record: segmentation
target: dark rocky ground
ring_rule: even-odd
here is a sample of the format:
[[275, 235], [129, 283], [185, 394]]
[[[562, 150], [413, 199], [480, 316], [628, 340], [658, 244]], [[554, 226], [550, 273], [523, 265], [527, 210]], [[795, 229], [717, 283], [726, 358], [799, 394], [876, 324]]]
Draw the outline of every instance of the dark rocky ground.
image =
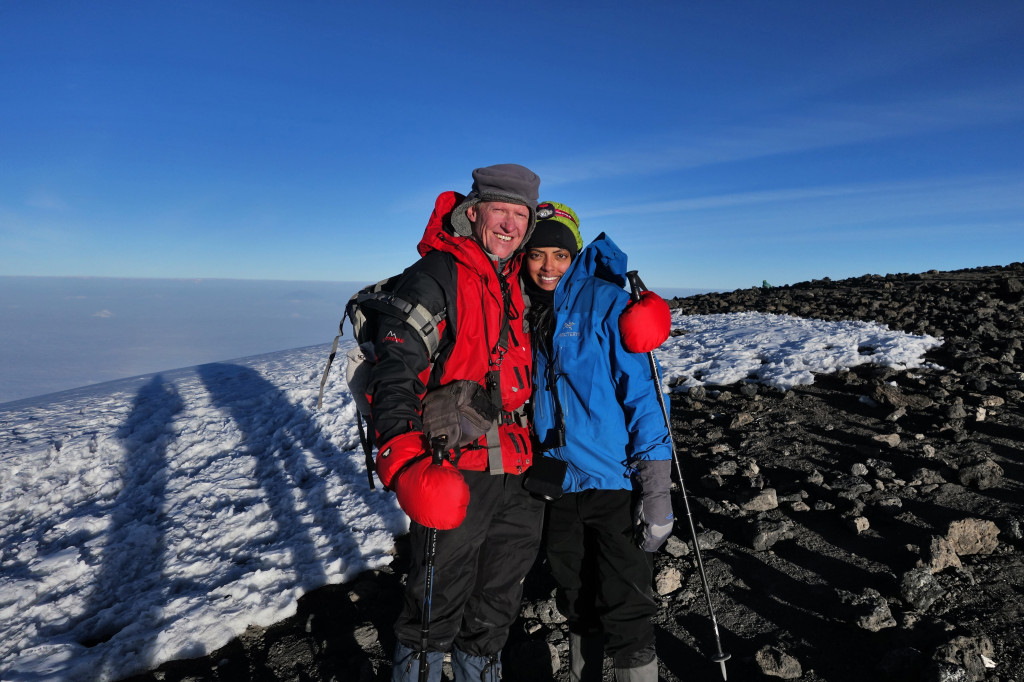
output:
[[[782, 393], [753, 384], [699, 387], [672, 397], [673, 428], [709, 584], [730, 680], [779, 678], [835, 682], [859, 680], [1024, 682], [1024, 378], [1023, 263], [1003, 267], [825, 280], [676, 299], [670, 305], [687, 313], [761, 311], [825, 319], [877, 321], [895, 329], [944, 337], [945, 343], [927, 357], [942, 369], [898, 371], [867, 365]], [[270, 680], [384, 680], [390, 675], [391, 623], [398, 608], [406, 551], [400, 540], [393, 566], [304, 596], [295, 617], [266, 629], [254, 628], [209, 657], [169, 663], [131, 681]], [[674, 537], [656, 557], [656, 586], [662, 602], [656, 621], [662, 680], [719, 680], [715, 638], [685, 519], [681, 517]], [[552, 585], [541, 557], [527, 580], [523, 609], [506, 649], [504, 680], [566, 679], [567, 637], [551, 598]], [[685, 510], [680, 491], [676, 488], [676, 509]]]

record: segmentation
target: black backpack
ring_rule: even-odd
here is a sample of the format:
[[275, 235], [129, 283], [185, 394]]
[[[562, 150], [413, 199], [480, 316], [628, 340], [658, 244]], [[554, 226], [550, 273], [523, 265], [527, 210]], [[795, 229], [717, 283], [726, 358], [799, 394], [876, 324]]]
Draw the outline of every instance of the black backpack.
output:
[[321, 379], [317, 407], [321, 409], [324, 389], [329, 371], [336, 355], [339, 340], [343, 334], [345, 319], [350, 320], [356, 345], [347, 354], [348, 364], [346, 372], [347, 384], [357, 407], [357, 424], [361, 443], [366, 457], [367, 471], [371, 489], [375, 487], [373, 480], [373, 429], [370, 420], [370, 406], [365, 395], [373, 365], [376, 361], [373, 343], [377, 314], [381, 313], [402, 320], [419, 334], [433, 363], [440, 341], [438, 326], [445, 317], [446, 311], [433, 315], [423, 305], [410, 303], [393, 294], [393, 290], [404, 272], [359, 290], [348, 300]]

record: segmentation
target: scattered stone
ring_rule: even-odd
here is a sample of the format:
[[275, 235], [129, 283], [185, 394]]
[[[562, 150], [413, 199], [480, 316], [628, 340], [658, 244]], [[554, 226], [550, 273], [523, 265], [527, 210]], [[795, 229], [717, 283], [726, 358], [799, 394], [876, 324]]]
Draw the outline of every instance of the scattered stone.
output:
[[900, 584], [901, 596], [904, 602], [916, 611], [923, 612], [937, 600], [945, 594], [945, 590], [934, 576], [931, 571], [926, 568], [916, 568], [904, 574]]
[[794, 523], [786, 517], [778, 519], [760, 518], [753, 525], [751, 545], [755, 551], [766, 551], [778, 542], [782, 540], [792, 539]]
[[906, 416], [907, 412], [906, 407], [900, 407], [889, 414], [885, 417], [886, 421], [895, 422], [902, 418]]
[[921, 467], [911, 472], [911, 481], [910, 485], [940, 485], [946, 482], [940, 473], [935, 470]]
[[900, 387], [889, 383], [883, 383], [876, 386], [871, 397], [876, 403], [890, 406], [898, 411], [902, 410], [905, 415], [908, 408], [917, 411], [924, 410], [934, 405], [934, 401], [925, 395], [904, 394]]
[[713, 530], [705, 530], [705, 531], [698, 533], [698, 547], [702, 550], [711, 550], [718, 546], [723, 541], [724, 537], [721, 532]]
[[899, 434], [894, 433], [892, 434], [881, 434], [873, 436], [872, 440], [888, 445], [890, 447], [895, 447], [899, 445], [901, 441], [901, 438]]
[[558, 648], [550, 643], [547, 643], [550, 658], [551, 670], [556, 671], [560, 670], [561, 664]]
[[959, 556], [963, 556], [979, 554], [991, 554], [999, 544], [997, 537], [999, 530], [994, 522], [973, 518], [952, 522], [946, 536], [952, 550]]
[[855, 516], [847, 520], [847, 525], [854, 533], [859, 534], [868, 530], [870, 526], [869, 520], [865, 517], [861, 516]]
[[765, 645], [755, 655], [755, 660], [764, 675], [786, 679], [799, 679], [803, 674], [802, 666], [797, 659], [775, 646]]
[[901, 512], [903, 503], [899, 497], [893, 496], [885, 496], [879, 498], [873, 502], [874, 508], [879, 512], [887, 516], [895, 516]]
[[721, 476], [717, 474], [707, 474], [702, 476], [700, 480], [702, 486], [710, 490], [716, 490], [725, 487], [726, 483], [725, 479]]
[[688, 555], [690, 551], [688, 544], [674, 535], [671, 535], [665, 543], [664, 550], [668, 555], [677, 558]]
[[925, 566], [933, 574], [939, 573], [945, 569], [951, 567], [959, 568], [963, 565], [948, 539], [938, 536], [933, 536], [931, 542]]
[[1005, 516], [1001, 518], [999, 526], [1004, 533], [1015, 540], [1024, 540], [1024, 524], [1017, 518], [1010, 516]]
[[995, 655], [994, 647], [990, 639], [986, 637], [978, 637], [958, 636], [949, 642], [937, 648], [933, 655], [933, 660], [937, 663], [950, 665], [954, 668], [960, 668], [966, 672], [968, 681], [979, 682], [986, 679], [986, 660], [991, 661]]
[[738, 470], [738, 463], [734, 460], [730, 459], [719, 462], [710, 468], [710, 474], [720, 476], [718, 477], [732, 476], [736, 474]]
[[354, 630], [354, 638], [357, 644], [363, 649], [367, 649], [378, 641], [378, 632], [375, 626], [369, 624], [358, 627]]
[[847, 497], [852, 498], [871, 491], [873, 486], [860, 477], [854, 476], [841, 476], [832, 482], [832, 488], [839, 491]]
[[777, 491], [772, 488], [767, 488], [763, 490], [753, 492], [745, 502], [741, 502], [740, 506], [742, 510], [758, 512], [770, 510], [778, 507]]
[[876, 477], [887, 480], [894, 480], [896, 475], [891, 467], [890, 463], [879, 459], [872, 458], [867, 461], [867, 464]]
[[735, 430], [754, 422], [754, 416], [747, 412], [740, 412], [733, 418], [729, 425], [729, 428]]
[[557, 608], [554, 598], [549, 600], [536, 604], [535, 611], [537, 618], [543, 623], [548, 625], [564, 623], [566, 619]]
[[755, 460], [750, 457], [740, 458], [738, 471], [742, 476], [753, 479], [758, 476], [760, 472], [760, 468]]
[[886, 628], [896, 627], [897, 623], [893, 617], [888, 603], [877, 590], [868, 588], [860, 595], [839, 591], [839, 601], [847, 608], [850, 620], [858, 627], [875, 633]]
[[946, 408], [945, 413], [946, 417], [950, 419], [964, 419], [967, 417], [967, 413], [961, 398], [957, 397], [953, 404]]
[[[877, 680], [881, 682], [969, 682], [988, 672], [987, 682], [1023, 682], [1024, 651], [1018, 643], [1023, 612], [1016, 594], [1024, 558], [1024, 503], [1019, 499], [1021, 443], [1024, 439], [1024, 286], [1024, 263], [955, 273], [872, 275], [841, 282], [827, 280], [675, 300], [681, 314], [730, 313], [754, 310], [822, 319], [872, 321], [909, 333], [944, 337], [919, 369], [887, 368], [870, 363], [878, 349], [861, 348], [861, 364], [779, 393], [749, 379], [727, 386], [701, 386], [697, 367], [671, 380], [673, 433], [689, 487], [712, 483], [713, 489], [691, 499], [697, 522], [723, 531], [705, 531], [700, 541], [718, 617], [728, 629], [729, 677], [786, 677], [782, 656], [799, 654], [794, 678]], [[379, 595], [364, 595], [359, 580], [333, 588], [342, 608], [309, 594], [303, 603], [319, 610], [311, 633], [295, 625], [315, 653], [322, 671], [303, 666], [305, 647], [277, 645], [283, 634], [278, 629], [216, 653], [215, 661], [232, 661], [224, 670], [180, 661], [163, 666], [165, 678], [193, 682], [246, 678], [254, 669], [282, 679], [373, 681], [390, 676], [390, 634], [366, 626], [387, 627], [400, 606], [404, 553], [392, 565], [367, 574], [367, 587], [380, 586]], [[567, 679], [566, 623], [552, 623], [551, 579], [544, 566], [526, 581], [521, 627], [514, 628], [507, 652], [523, 665], [507, 668], [507, 679]], [[685, 631], [706, 625], [704, 594], [689, 565], [689, 532], [676, 531], [687, 540], [672, 537], [653, 557], [656, 577], [672, 564], [681, 572], [668, 595], [658, 597], [657, 622], [665, 641], [680, 646], [677, 661], [697, 660], [707, 647], [700, 633]], [[829, 585], [849, 587], [859, 579], [881, 591], [838, 598]], [[757, 510], [739, 506], [769, 499], [771, 488], [780, 507]], [[1013, 305], [1007, 305], [1004, 284], [1011, 274], [1018, 282]], [[4, 555], [5, 569], [32, 570], [29, 564]], [[950, 519], [972, 519], [974, 528], [949, 526]], [[267, 661], [268, 655], [292, 657], [295, 665]], [[676, 488], [677, 514], [686, 523]], [[127, 682], [162, 679], [156, 674]], [[758, 654], [770, 642], [777, 651]], [[994, 653], [979, 637], [990, 637]]]
[[972, 463], [961, 467], [958, 472], [958, 479], [961, 484], [981, 490], [993, 488], [1000, 485], [1004, 472], [1000, 466], [989, 458], [981, 458], [980, 460], [972, 459]]
[[682, 575], [679, 569], [673, 566], [669, 566], [659, 571], [655, 578], [655, 588], [658, 594], [662, 596], [668, 595], [678, 590], [682, 587]]

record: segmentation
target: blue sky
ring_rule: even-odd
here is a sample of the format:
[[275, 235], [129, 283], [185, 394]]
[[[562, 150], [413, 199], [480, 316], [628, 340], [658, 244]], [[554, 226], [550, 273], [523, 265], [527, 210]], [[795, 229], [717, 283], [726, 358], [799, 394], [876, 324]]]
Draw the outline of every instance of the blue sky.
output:
[[437, 192], [468, 190], [473, 167], [509, 161], [528, 165], [542, 177], [541, 197], [567, 203], [580, 213], [585, 240], [605, 230], [624, 248], [649, 285], [724, 289], [812, 279], [1006, 264], [1024, 259], [1024, 2], [386, 2], [92, 2], [0, 2], [0, 275], [30, 275], [371, 281], [392, 274], [411, 262]]

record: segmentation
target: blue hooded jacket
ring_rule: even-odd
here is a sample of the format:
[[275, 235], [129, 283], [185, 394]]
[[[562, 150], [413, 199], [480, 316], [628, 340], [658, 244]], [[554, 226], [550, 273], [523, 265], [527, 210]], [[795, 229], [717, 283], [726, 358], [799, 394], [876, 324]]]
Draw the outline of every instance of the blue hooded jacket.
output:
[[[534, 343], [534, 426], [542, 449], [547, 449], [546, 455], [568, 462], [563, 491], [576, 492], [589, 489], [631, 489], [631, 465], [640, 459], [671, 460], [671, 443], [647, 355], [628, 352], [623, 348], [617, 320], [631, 298], [625, 290], [628, 257], [603, 233], [578, 255], [553, 292], [555, 321], [551, 354], [543, 343]], [[564, 445], [558, 446], [558, 425], [564, 424]]]

